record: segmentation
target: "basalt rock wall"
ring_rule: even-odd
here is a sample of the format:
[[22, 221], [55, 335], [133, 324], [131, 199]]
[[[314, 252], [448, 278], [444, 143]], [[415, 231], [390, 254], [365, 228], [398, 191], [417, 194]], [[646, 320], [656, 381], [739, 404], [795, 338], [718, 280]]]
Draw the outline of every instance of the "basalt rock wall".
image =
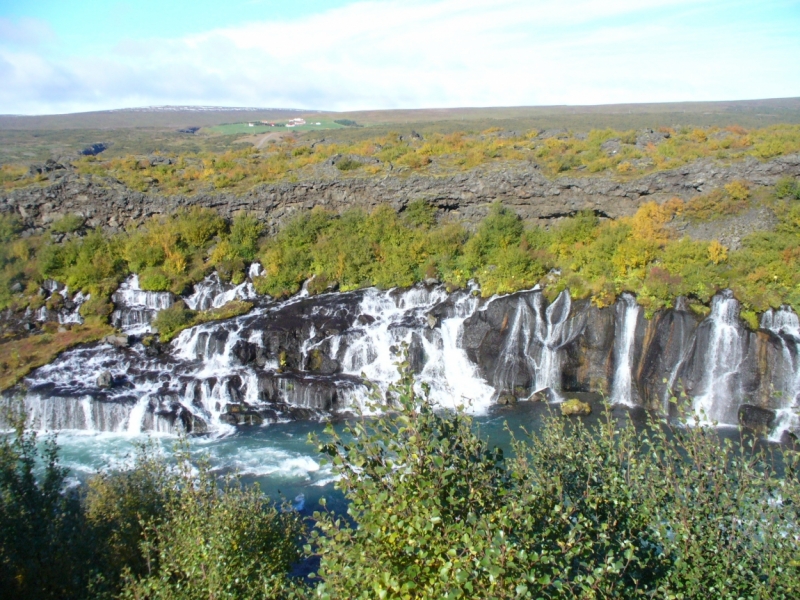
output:
[[[383, 291], [374, 289], [311, 296], [304, 292], [279, 302], [256, 294], [251, 281], [225, 285], [212, 273], [183, 301], [195, 308], [202, 300], [215, 307], [228, 298], [246, 299], [256, 305], [250, 313], [222, 321], [206, 323], [184, 331], [169, 344], [156, 343], [148, 335], [153, 313], [175, 301], [169, 294], [140, 291], [137, 276], [131, 276], [113, 296], [122, 335], [63, 353], [56, 361], [32, 372], [21, 387], [3, 396], [9, 402], [22, 394], [33, 427], [109, 431], [193, 431], [369, 409], [376, 391], [386, 393], [397, 376], [397, 362], [406, 347], [410, 365], [437, 405], [468, 406], [481, 411], [520, 400], [562, 400], [574, 392], [601, 392], [614, 404], [645, 407], [662, 413], [674, 413], [670, 398], [677, 395], [686, 410], [724, 424], [746, 423], [778, 436], [786, 432], [800, 434], [800, 319], [790, 307], [769, 310], [761, 316], [761, 327], [754, 332], [739, 318], [740, 305], [727, 289], [712, 298], [710, 315], [699, 317], [682, 301], [648, 319], [632, 294], [622, 294], [614, 305], [600, 308], [585, 300], [573, 300], [566, 289], [553, 299], [540, 289], [482, 299], [477, 288], [449, 293], [441, 284]], [[48, 285], [45, 294], [60, 288]]]
[[[800, 386], [799, 340], [796, 316], [787, 308], [771, 311], [758, 331], [751, 330], [739, 319], [739, 304], [728, 290], [715, 295], [710, 316], [702, 318], [687, 310], [680, 301], [674, 309], [661, 310], [648, 320], [634, 302], [627, 304], [620, 299], [614, 306], [599, 308], [586, 301], [569, 302], [564, 294], [547, 307], [539, 290], [496, 298], [465, 321], [462, 343], [470, 359], [478, 365], [481, 376], [503, 394], [526, 400], [530, 391], [549, 386], [546, 394], [537, 394], [536, 399], [562, 397], [571, 392], [600, 392], [614, 402], [641, 406], [663, 413], [675, 413], [669, 398], [678, 397], [686, 410], [701, 412], [711, 421], [730, 424], [749, 419], [791, 412]], [[627, 372], [631, 384], [625, 396], [614, 397], [615, 382]], [[630, 363], [620, 369], [619, 362], [630, 356]], [[623, 352], [620, 341], [627, 338], [628, 349]], [[632, 320], [626, 319], [628, 310], [635, 312]], [[625, 331], [633, 323], [630, 337]]]
[[491, 202], [500, 201], [517, 211], [524, 219], [553, 219], [582, 210], [593, 210], [612, 219], [632, 214], [641, 203], [650, 200], [660, 201], [676, 196], [686, 199], [738, 179], [744, 179], [755, 185], [771, 185], [784, 176], [800, 176], [800, 155], [790, 155], [763, 162], [752, 158], [727, 165], [710, 160], [702, 160], [677, 169], [657, 173], [633, 180], [619, 180], [606, 176], [548, 178], [533, 163], [518, 163], [479, 169], [447, 177], [434, 177], [416, 174], [371, 178], [347, 177], [259, 186], [246, 193], [202, 193], [191, 196], [168, 196], [131, 190], [116, 180], [80, 176], [68, 168], [57, 171], [58, 176], [48, 185], [20, 189], [0, 195], [0, 212], [20, 214], [29, 229], [40, 228], [66, 214], [79, 214], [87, 218], [87, 225], [115, 229], [137, 222], [151, 215], [169, 213], [184, 206], [202, 206], [216, 209], [226, 217], [242, 210], [255, 212], [272, 227], [288, 216], [320, 205], [338, 212], [351, 207], [373, 208], [384, 203], [400, 211], [412, 200], [422, 199], [437, 207], [443, 213], [449, 213], [473, 223], [485, 215]]

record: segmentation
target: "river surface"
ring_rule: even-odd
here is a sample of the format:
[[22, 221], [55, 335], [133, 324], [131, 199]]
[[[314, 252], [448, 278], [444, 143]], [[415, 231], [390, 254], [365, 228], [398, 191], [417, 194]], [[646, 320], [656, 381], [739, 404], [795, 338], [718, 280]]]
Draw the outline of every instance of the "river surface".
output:
[[[285, 500], [293, 503], [305, 513], [318, 509], [320, 498], [324, 496], [331, 508], [342, 508], [342, 495], [334, 489], [335, 480], [330, 464], [321, 465], [323, 458], [308, 437], [314, 435], [325, 439], [325, 423], [317, 421], [299, 421], [246, 428], [231, 429], [229, 434], [189, 436], [187, 440], [193, 459], [207, 458], [214, 473], [222, 477], [229, 474], [238, 474], [245, 483], [258, 483], [262, 491], [277, 501]], [[130, 464], [138, 446], [149, 441], [169, 458], [181, 438], [172, 434], [130, 434], [63, 431], [57, 435], [62, 465], [70, 469], [69, 480], [75, 485], [99, 471], [124, 467]], [[525, 435], [522, 428], [530, 432], [537, 431], [548, 414], [558, 414], [559, 406], [540, 402], [523, 402], [510, 406], [497, 406], [484, 415], [474, 417], [482, 435], [506, 451], [510, 450], [509, 428], [521, 437]], [[603, 418], [603, 402], [597, 394], [574, 394], [593, 405], [593, 414], [582, 419], [588, 424]], [[612, 407], [612, 417], [623, 420], [631, 418], [636, 422], [642, 422], [645, 414], [641, 408]], [[341, 422], [335, 425], [340, 431], [345, 425]], [[40, 434], [41, 441], [47, 438], [47, 434]]]

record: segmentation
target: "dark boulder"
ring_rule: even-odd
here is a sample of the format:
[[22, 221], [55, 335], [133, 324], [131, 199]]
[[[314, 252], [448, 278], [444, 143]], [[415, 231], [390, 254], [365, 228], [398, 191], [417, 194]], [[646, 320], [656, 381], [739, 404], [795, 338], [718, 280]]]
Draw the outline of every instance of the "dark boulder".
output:
[[738, 422], [744, 427], [762, 435], [768, 434], [772, 429], [775, 423], [776, 417], [775, 411], [748, 404], [744, 404], [739, 407], [738, 414]]
[[84, 156], [95, 156], [101, 153], [106, 150], [109, 146], [105, 143], [95, 143], [83, 148], [79, 153]]

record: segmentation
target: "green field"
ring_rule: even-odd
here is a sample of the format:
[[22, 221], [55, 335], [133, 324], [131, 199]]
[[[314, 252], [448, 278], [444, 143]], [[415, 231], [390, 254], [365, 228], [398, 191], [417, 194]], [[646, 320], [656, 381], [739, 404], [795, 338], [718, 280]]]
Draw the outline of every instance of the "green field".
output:
[[[309, 118], [306, 124], [292, 127], [263, 125], [256, 121], [250, 121], [254, 123], [252, 127], [246, 122], [227, 124], [204, 128], [200, 131], [207, 133], [228, 135], [241, 134], [257, 134], [268, 133], [274, 131], [315, 131], [335, 129], [340, 129], [345, 127], [329, 119], [317, 119]], [[285, 123], [287, 120], [275, 120], [276, 124]]]

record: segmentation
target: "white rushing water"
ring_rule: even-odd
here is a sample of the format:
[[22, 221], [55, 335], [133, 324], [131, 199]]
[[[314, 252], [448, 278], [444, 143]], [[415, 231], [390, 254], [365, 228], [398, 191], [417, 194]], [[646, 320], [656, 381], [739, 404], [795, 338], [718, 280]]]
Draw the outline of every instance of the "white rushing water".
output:
[[[255, 295], [252, 277], [260, 277], [261, 266], [252, 266], [247, 280], [238, 285], [226, 284], [214, 273], [196, 286], [185, 302], [198, 309], [220, 306], [234, 299], [251, 299], [256, 307], [248, 314], [222, 321], [209, 322], [184, 330], [167, 346], [148, 346], [151, 318], [177, 300], [167, 292], [143, 292], [135, 275], [126, 280], [114, 295], [116, 321], [128, 336], [100, 344], [71, 350], [26, 377], [23, 395], [31, 427], [42, 430], [75, 429], [139, 435], [143, 431], [173, 433], [182, 429], [228, 435], [236, 425], [270, 423], [372, 409], [374, 398], [363, 380], [375, 383], [383, 401], [390, 386], [399, 379], [397, 364], [406, 346], [419, 391], [426, 385], [435, 404], [445, 407], [463, 406], [475, 414], [484, 414], [502, 393], [522, 398], [544, 391], [549, 400], [561, 401], [566, 348], [584, 332], [588, 311], [576, 310], [566, 289], [549, 305], [540, 288], [482, 301], [477, 287], [448, 294], [441, 284], [383, 291], [374, 289], [310, 296], [306, 287], [293, 297], [280, 301]], [[694, 411], [708, 420], [729, 424], [743, 398], [740, 371], [747, 343], [738, 316], [739, 306], [729, 291], [714, 296], [710, 317], [697, 330], [702, 337], [676, 341], [683, 355], [670, 376], [668, 395], [678, 379], [691, 377]], [[764, 314], [761, 325], [781, 337], [783, 364], [772, 371], [781, 375], [773, 383], [782, 400], [777, 419], [779, 430], [797, 428], [797, 400], [800, 393], [800, 325], [796, 314], [786, 307]], [[616, 302], [610, 400], [631, 407], [639, 402], [634, 383], [636, 327], [643, 315], [633, 295], [625, 294]], [[464, 348], [464, 325], [470, 319], [470, 355]], [[472, 353], [488, 353], [497, 353], [478, 366]]]
[[781, 405], [776, 412], [776, 418], [771, 437], [775, 441], [779, 441], [785, 431], [800, 431], [800, 404], [797, 400], [800, 396], [800, 320], [795, 312], [789, 306], [781, 306], [778, 310], [770, 309], [762, 315], [760, 326], [774, 333], [779, 339], [781, 343], [781, 364], [772, 366], [778, 374], [773, 383]]
[[568, 290], [562, 291], [554, 301], [548, 305], [542, 292], [538, 288], [519, 294], [515, 310], [507, 325], [508, 330], [499, 357], [494, 382], [498, 390], [517, 395], [524, 391], [525, 395], [544, 391], [552, 402], [564, 400], [561, 392], [562, 356], [564, 347], [576, 339], [582, 332], [585, 325], [585, 317], [570, 318], [572, 304]]
[[[399, 352], [403, 344], [413, 347], [416, 341], [424, 355], [424, 365], [416, 381], [418, 392], [425, 383], [430, 387], [431, 399], [437, 404], [450, 407], [462, 405], [474, 412], [484, 412], [491, 403], [495, 391], [478, 375], [476, 366], [471, 364], [460, 344], [463, 322], [478, 308], [479, 300], [470, 294], [463, 294], [454, 301], [453, 315], [442, 319], [437, 328], [430, 327], [427, 314], [437, 305], [447, 300], [448, 296], [443, 287], [428, 288], [419, 286], [403, 292], [368, 290], [358, 308], [358, 314], [368, 316], [359, 327], [345, 333], [332, 336], [330, 341], [333, 348], [346, 346], [341, 363], [344, 373], [355, 376], [363, 375], [385, 392], [389, 385], [398, 379], [397, 363], [400, 358]], [[367, 408], [369, 398], [365, 390], [357, 389], [351, 392], [348, 401], [361, 409]]]
[[549, 389], [557, 400], [561, 400], [561, 349], [576, 338], [582, 332], [585, 322], [581, 319], [570, 319], [571, 307], [571, 297], [568, 290], [563, 290], [555, 300], [544, 309], [545, 299], [541, 292], [534, 295], [534, 305], [536, 317], [534, 332], [536, 340], [539, 344], [538, 361], [534, 357], [535, 371], [535, 380], [534, 391]]
[[[420, 376], [420, 382], [426, 382], [430, 387], [432, 399], [440, 406], [451, 408], [463, 405], [473, 412], [483, 412], [491, 405], [496, 391], [479, 375], [477, 366], [470, 361], [461, 343], [464, 321], [476, 311], [479, 305], [479, 298], [472, 292], [455, 299], [453, 316], [442, 319], [438, 330], [431, 330], [431, 340], [423, 337], [425, 352], [429, 358]], [[477, 288], [471, 288], [470, 292], [477, 291]]]
[[[531, 353], [531, 344], [534, 333], [537, 327], [536, 318], [530, 305], [526, 294], [520, 294], [517, 298], [517, 305], [514, 313], [507, 325], [508, 331], [501, 349], [494, 379], [495, 386], [502, 392], [513, 393], [519, 388], [524, 388], [527, 394], [531, 389], [531, 375], [535, 377], [539, 367]], [[542, 389], [534, 385], [534, 392]]]
[[693, 399], [693, 408], [698, 422], [717, 422], [721, 424], [735, 424], [726, 418], [731, 412], [730, 408], [742, 398], [739, 373], [744, 357], [744, 342], [742, 338], [739, 320], [739, 304], [730, 290], [724, 290], [713, 297], [709, 318], [710, 330], [707, 349], [704, 358], [704, 365], [702, 378], [698, 386], [698, 392]]
[[[165, 350], [147, 348], [141, 340], [156, 313], [174, 304], [174, 295], [142, 291], [135, 275], [126, 280], [113, 296], [117, 307], [113, 318], [133, 343], [128, 348], [103, 344], [68, 351], [51, 364], [29, 375], [25, 400], [31, 426], [37, 429], [106, 431], [136, 435], [143, 431], [172, 433], [181, 428], [227, 434], [239, 414], [248, 413], [243, 422], [281, 421], [281, 411], [296, 408], [314, 411], [360, 409], [367, 405], [368, 394], [361, 377], [369, 378], [383, 393], [399, 377], [397, 366], [404, 345], [409, 346], [418, 373], [417, 386], [428, 385], [434, 402], [444, 406], [464, 405], [474, 412], [486, 411], [496, 391], [483, 380], [460, 345], [464, 321], [481, 305], [476, 289], [449, 296], [442, 286], [418, 286], [405, 290], [367, 290], [345, 294], [325, 294], [311, 298], [305, 288], [298, 295], [278, 303], [255, 295], [250, 279], [237, 286], [222, 283], [215, 273], [196, 286], [186, 304], [199, 309], [220, 306], [233, 299], [253, 299], [261, 304], [248, 314], [224, 321], [206, 323], [182, 331]], [[282, 343], [298, 348], [301, 362], [284, 370]], [[333, 370], [316, 372], [312, 352], [323, 353]], [[259, 277], [260, 267], [250, 267], [250, 276]], [[441, 305], [437, 318], [430, 312]]]
[[[223, 283], [216, 272], [208, 276], [201, 282], [194, 286], [194, 292], [185, 299], [186, 305], [193, 310], [207, 310], [221, 307], [234, 300], [253, 300], [258, 298], [251, 280], [246, 280], [238, 285]], [[257, 268], [252, 266], [249, 270], [250, 276], [255, 276], [262, 271], [259, 264]]]
[[635, 340], [636, 328], [641, 311], [641, 308], [632, 294], [624, 293], [617, 302], [615, 308], [615, 316], [614, 361], [615, 367], [611, 391], [611, 403], [632, 406], [636, 405], [634, 392], [632, 372], [635, 358], [633, 353]]
[[150, 324], [159, 311], [170, 307], [175, 302], [172, 294], [168, 292], [157, 292], [145, 291], [141, 289], [138, 275], [134, 274], [130, 276], [123, 282], [112, 296], [112, 300], [116, 306], [112, 316], [112, 324], [128, 334], [137, 335], [152, 332]]
[[[40, 295], [46, 298], [46, 305], [40, 307], [32, 315], [30, 307], [26, 311], [26, 318], [32, 318], [40, 323], [55, 320], [61, 325], [80, 324], [84, 322], [80, 312], [81, 305], [90, 299], [90, 295], [79, 291], [70, 297], [69, 288], [49, 278], [43, 282], [39, 291]], [[60, 295], [60, 301], [53, 304], [53, 300]], [[51, 306], [52, 310], [47, 307]]]

